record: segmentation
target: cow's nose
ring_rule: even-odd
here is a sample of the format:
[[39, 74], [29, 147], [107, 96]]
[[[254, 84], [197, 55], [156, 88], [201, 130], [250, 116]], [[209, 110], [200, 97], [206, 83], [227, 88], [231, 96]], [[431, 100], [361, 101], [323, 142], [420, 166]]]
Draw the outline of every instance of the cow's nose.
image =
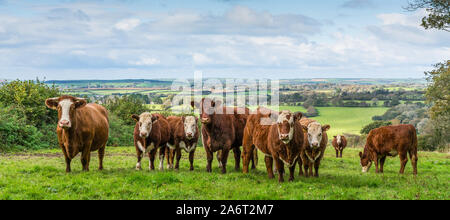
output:
[[192, 137], [192, 133], [187, 133], [188, 138], [189, 137]]
[[67, 120], [61, 120], [59, 123], [60, 127], [69, 127], [70, 126], [70, 122]]
[[315, 142], [313, 143], [312, 144], [313, 147], [318, 147], [319, 143], [318, 145], [318, 142]]
[[209, 118], [202, 118], [201, 122], [202, 120], [202, 123], [209, 123]]
[[281, 139], [283, 140], [287, 140], [289, 137], [289, 135], [287, 134], [281, 134]]
[[146, 132], [142, 132], [140, 133], [141, 137], [145, 137], [149, 134]]

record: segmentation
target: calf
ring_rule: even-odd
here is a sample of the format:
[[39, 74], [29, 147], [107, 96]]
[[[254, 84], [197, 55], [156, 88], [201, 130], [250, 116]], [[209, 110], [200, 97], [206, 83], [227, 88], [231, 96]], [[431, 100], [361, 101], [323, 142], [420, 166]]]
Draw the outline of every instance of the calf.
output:
[[105, 148], [109, 133], [109, 123], [107, 110], [103, 107], [97, 104], [91, 103], [89, 104], [83, 99], [65, 95], [60, 97], [47, 99], [45, 103], [47, 107], [58, 111], [58, 121], [56, 130], [59, 144], [64, 154], [66, 165], [66, 172], [71, 172], [71, 168], [70, 164], [72, 159], [81, 151], [81, 162], [83, 167], [83, 171], [89, 171], [90, 156], [90, 152], [98, 150], [99, 164], [99, 170], [103, 170], [103, 160], [105, 153]]
[[136, 165], [136, 169], [139, 170], [141, 169], [141, 160], [145, 153], [148, 153], [149, 159], [149, 169], [154, 171], [154, 161], [157, 150], [160, 148], [159, 156], [160, 162], [159, 169], [163, 171], [163, 165], [165, 149], [170, 137], [170, 130], [169, 124], [167, 120], [163, 115], [159, 114], [153, 114], [146, 112], [139, 115], [133, 114], [132, 117], [136, 122], [134, 130], [134, 143], [136, 148], [137, 156], [138, 161]]
[[305, 131], [304, 136], [304, 146], [300, 155], [302, 159], [299, 162], [300, 170], [298, 175], [303, 176], [302, 163], [305, 171], [305, 176], [308, 177], [313, 175], [312, 167], [314, 166], [315, 170], [314, 176], [317, 177], [319, 176], [319, 169], [320, 163], [324, 155], [328, 141], [328, 137], [326, 131], [330, 129], [330, 125], [322, 125], [314, 120], [305, 118], [300, 120], [301, 125]]
[[181, 149], [188, 153], [189, 153], [190, 169], [191, 171], [194, 170], [193, 163], [194, 158], [194, 154], [196, 149], [199, 136], [198, 121], [197, 117], [191, 116], [187, 116], [179, 117], [175, 116], [171, 116], [167, 118], [170, 126], [170, 138], [168, 143], [168, 147], [166, 150], [166, 154], [169, 168], [173, 168], [173, 161], [176, 152], [176, 162], [175, 169], [179, 169], [179, 163], [181, 156]]
[[192, 106], [200, 109], [200, 120], [202, 124], [202, 128], [201, 132], [203, 144], [207, 155], [207, 166], [206, 168], [207, 172], [212, 172], [211, 166], [214, 152], [220, 151], [217, 156], [222, 173], [226, 173], [226, 167], [229, 151], [233, 149], [235, 160], [235, 169], [239, 171], [240, 165], [240, 153], [241, 155], [240, 147], [242, 144], [243, 131], [249, 114], [249, 108], [226, 107], [222, 106], [221, 103], [215, 101], [204, 97], [200, 103], [195, 102], [191, 102]]
[[347, 145], [347, 141], [345, 136], [341, 135], [336, 135], [338, 136], [333, 136], [332, 144], [335, 149], [336, 153], [336, 158], [342, 158], [342, 155], [343, 151]]
[[[301, 126], [298, 121], [302, 116], [301, 112], [293, 114], [289, 111], [282, 111], [278, 114], [266, 109], [258, 108], [256, 114], [250, 115], [244, 132], [243, 145], [243, 172], [248, 174], [248, 167], [250, 158], [255, 147], [265, 154], [265, 162], [269, 178], [273, 178], [273, 160], [275, 160], [276, 168], [278, 172], [278, 178], [279, 182], [284, 182], [284, 167], [285, 163], [289, 167], [290, 173], [289, 182], [294, 180], [295, 165], [301, 151], [303, 144], [303, 131]], [[274, 114], [277, 114], [277, 121], [273, 124], [270, 118], [274, 118]]]
[[[412, 125], [393, 125], [378, 128], [371, 130], [368, 135], [364, 151], [359, 153], [360, 159], [360, 163], [362, 167], [362, 172], [368, 172], [369, 169], [373, 162], [375, 162], [376, 169], [376, 173], [383, 172], [383, 168], [386, 156], [396, 157], [398, 154], [400, 158], [401, 166], [399, 173], [403, 175], [405, 167], [408, 160], [407, 155], [408, 153], [411, 160], [413, 169], [413, 174], [417, 175], [417, 137], [415, 127]], [[380, 163], [380, 171], [378, 168], [378, 163]]]

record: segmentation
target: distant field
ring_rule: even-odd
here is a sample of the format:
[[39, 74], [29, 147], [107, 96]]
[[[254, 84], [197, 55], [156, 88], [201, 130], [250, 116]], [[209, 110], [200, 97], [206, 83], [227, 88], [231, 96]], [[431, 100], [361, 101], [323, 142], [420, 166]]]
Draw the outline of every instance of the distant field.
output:
[[[349, 133], [354, 134], [360, 134], [360, 130], [366, 125], [372, 122], [372, 117], [376, 115], [381, 115], [385, 113], [389, 108], [383, 107], [370, 107], [366, 108], [352, 107], [319, 107], [315, 108], [319, 111], [320, 116], [312, 118], [323, 124], [330, 124], [331, 128], [328, 132], [329, 139], [330, 138], [337, 134]], [[280, 106], [280, 110], [289, 110], [292, 112], [300, 111], [304, 112], [306, 111], [303, 107], [299, 106]]]
[[[262, 154], [260, 154], [258, 168], [247, 175], [233, 169], [234, 158], [231, 152], [227, 168], [229, 173], [221, 175], [216, 161], [214, 157], [212, 174], [205, 172], [206, 161], [204, 149], [199, 147], [195, 156], [194, 171], [188, 171], [187, 153], [183, 153], [179, 171], [147, 171], [148, 158], [143, 159], [143, 171], [134, 170], [136, 162], [134, 147], [107, 147], [104, 171], [97, 171], [98, 157], [93, 153], [89, 172], [81, 172], [81, 164], [78, 157], [73, 160], [72, 165], [73, 173], [65, 174], [64, 159], [60, 150], [49, 150], [26, 154], [18, 154], [0, 155], [0, 200], [37, 199], [118, 199], [122, 200], [139, 199], [159, 200], [163, 199], [190, 200], [199, 199], [264, 200], [357, 199], [405, 199], [409, 200], [424, 199], [450, 199], [450, 175], [449, 154], [425, 152], [418, 152], [418, 177], [412, 176], [411, 162], [408, 162], [404, 175], [399, 175], [399, 157], [386, 159], [385, 174], [374, 174], [374, 167], [366, 174], [361, 173], [358, 154], [360, 149], [351, 148], [345, 150], [342, 159], [335, 159], [333, 148], [329, 145], [321, 165], [319, 178], [309, 178], [299, 177], [297, 168], [294, 182], [278, 183], [276, 179], [268, 179]], [[158, 165], [158, 159], [154, 162]]]

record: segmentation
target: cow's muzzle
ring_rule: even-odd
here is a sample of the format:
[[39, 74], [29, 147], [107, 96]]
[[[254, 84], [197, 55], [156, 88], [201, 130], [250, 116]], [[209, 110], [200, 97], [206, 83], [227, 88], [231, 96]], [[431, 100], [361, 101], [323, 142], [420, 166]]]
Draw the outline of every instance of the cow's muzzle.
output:
[[62, 128], [67, 129], [71, 127], [71, 125], [70, 121], [66, 120], [62, 120], [59, 122], [59, 126]]

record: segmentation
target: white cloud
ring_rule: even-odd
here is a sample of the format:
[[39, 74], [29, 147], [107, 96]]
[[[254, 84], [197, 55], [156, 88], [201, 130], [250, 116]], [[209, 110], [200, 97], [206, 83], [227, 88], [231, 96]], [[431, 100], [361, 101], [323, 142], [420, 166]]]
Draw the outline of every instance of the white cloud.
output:
[[129, 61], [129, 64], [139, 66], [151, 66], [155, 65], [160, 64], [160, 60], [159, 60], [155, 58], [151, 58], [145, 57], [143, 58], [142, 58], [137, 61]]
[[133, 18], [131, 19], [126, 19], [119, 22], [115, 24], [115, 28], [119, 30], [125, 31], [129, 31], [132, 30], [141, 24], [141, 21], [138, 19]]

